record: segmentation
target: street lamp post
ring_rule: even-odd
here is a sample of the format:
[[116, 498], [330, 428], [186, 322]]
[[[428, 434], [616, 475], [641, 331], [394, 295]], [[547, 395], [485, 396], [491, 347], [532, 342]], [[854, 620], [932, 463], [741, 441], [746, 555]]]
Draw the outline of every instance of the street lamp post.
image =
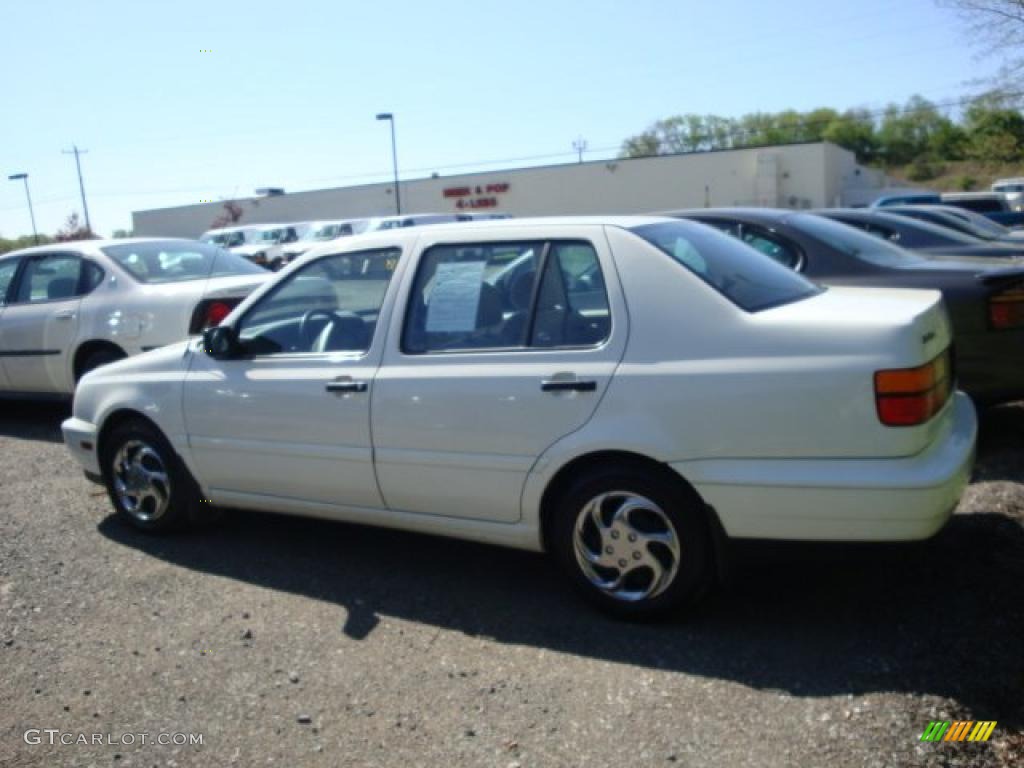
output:
[[19, 180], [23, 180], [29, 209], [33, 232], [34, 241], [37, 246], [39, 243], [39, 239], [36, 227], [33, 208], [28, 183], [28, 173], [19, 173], [15, 174], [9, 175], [8, 179], [14, 181]]
[[391, 130], [392, 152], [394, 175], [394, 189], [396, 204], [396, 214], [401, 215], [401, 209], [398, 170], [394, 115], [392, 113], [380, 113], [375, 116], [378, 121], [389, 121]]

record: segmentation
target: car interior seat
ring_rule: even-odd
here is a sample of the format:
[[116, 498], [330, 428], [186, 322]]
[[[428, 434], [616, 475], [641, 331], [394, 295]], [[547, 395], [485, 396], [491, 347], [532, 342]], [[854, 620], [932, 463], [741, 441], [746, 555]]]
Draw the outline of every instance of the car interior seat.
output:
[[354, 313], [343, 311], [335, 311], [333, 317], [328, 320], [313, 345], [312, 352], [357, 351], [362, 351], [369, 347], [371, 336], [368, 326], [363, 319]]
[[74, 278], [68, 277], [62, 277], [50, 281], [47, 286], [47, 299], [50, 300], [69, 298], [75, 296], [78, 281]]

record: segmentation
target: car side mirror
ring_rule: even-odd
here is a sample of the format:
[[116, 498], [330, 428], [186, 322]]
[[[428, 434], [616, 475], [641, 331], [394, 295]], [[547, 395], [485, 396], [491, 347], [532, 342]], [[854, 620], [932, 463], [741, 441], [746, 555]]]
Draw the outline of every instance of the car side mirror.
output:
[[211, 358], [219, 360], [235, 358], [241, 355], [242, 347], [235, 329], [229, 326], [217, 326], [204, 330], [203, 335], [203, 349]]

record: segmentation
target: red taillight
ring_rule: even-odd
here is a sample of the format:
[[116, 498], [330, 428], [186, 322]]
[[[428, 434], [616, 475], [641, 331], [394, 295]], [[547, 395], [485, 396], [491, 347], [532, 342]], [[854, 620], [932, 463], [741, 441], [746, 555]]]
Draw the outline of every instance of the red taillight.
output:
[[926, 422], [939, 412], [948, 400], [952, 390], [952, 381], [949, 349], [926, 364], [912, 369], [895, 369], [876, 372], [874, 379], [877, 411], [880, 421], [887, 426], [913, 426]]
[[1024, 290], [1014, 289], [991, 296], [989, 300], [989, 318], [992, 328], [1000, 330], [1020, 327], [1024, 326]]
[[204, 323], [205, 327], [213, 327], [219, 325], [230, 313], [233, 307], [223, 302], [213, 302], [207, 306], [206, 315]]

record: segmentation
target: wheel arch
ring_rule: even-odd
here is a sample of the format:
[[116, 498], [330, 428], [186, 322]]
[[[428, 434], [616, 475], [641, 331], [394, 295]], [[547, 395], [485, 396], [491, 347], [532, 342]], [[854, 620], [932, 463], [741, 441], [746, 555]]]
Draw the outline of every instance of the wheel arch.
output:
[[[96, 455], [102, 463], [107, 440], [112, 432], [121, 425], [130, 421], [139, 420], [148, 424], [166, 438], [164, 430], [152, 420], [139, 411], [129, 408], [120, 408], [107, 415], [100, 426], [97, 436], [96, 445]], [[101, 472], [103, 467], [101, 462]]]
[[682, 475], [667, 464], [644, 454], [620, 450], [599, 450], [577, 456], [561, 466], [546, 485], [541, 496], [539, 511], [539, 521], [541, 545], [545, 551], [549, 551], [553, 525], [559, 499], [568, 489], [574, 478], [580, 474], [601, 466], [629, 467], [655, 473], [681, 488], [692, 497], [704, 512], [709, 532], [714, 567], [721, 581], [725, 579], [729, 560], [728, 551], [728, 537], [714, 508], [706, 503], [694, 486]]
[[72, 370], [73, 381], [77, 382], [81, 378], [82, 372], [82, 367], [90, 355], [100, 350], [108, 349], [118, 354], [122, 357], [127, 357], [128, 355], [124, 349], [111, 341], [99, 339], [93, 339], [81, 343], [76, 350], [73, 357]]

